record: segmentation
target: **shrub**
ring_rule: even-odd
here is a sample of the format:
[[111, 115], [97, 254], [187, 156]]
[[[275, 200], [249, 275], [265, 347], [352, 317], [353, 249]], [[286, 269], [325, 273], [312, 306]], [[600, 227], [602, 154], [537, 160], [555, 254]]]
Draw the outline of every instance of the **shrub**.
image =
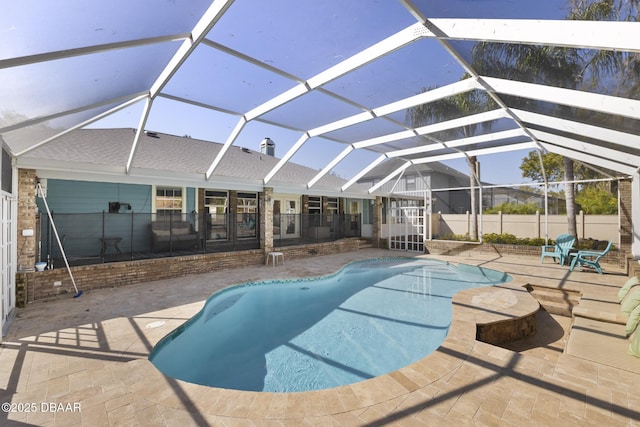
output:
[[599, 240], [588, 238], [590, 239], [582, 239], [578, 240], [577, 245], [577, 249], [582, 250], [588, 250], [601, 251], [605, 249], [608, 244], [608, 240]]
[[538, 238], [519, 238], [512, 234], [506, 233], [501, 234], [493, 233], [483, 234], [483, 240], [488, 243], [507, 244], [519, 245], [528, 246], [541, 246], [545, 244], [544, 239]]
[[500, 234], [494, 233], [483, 234], [483, 240], [488, 243], [512, 244], [517, 244], [518, 238], [514, 235], [507, 233]]
[[519, 243], [517, 244], [528, 246], [540, 246], [545, 245], [545, 239], [541, 238], [521, 238], [523, 239], [519, 239]]
[[491, 208], [487, 208], [483, 213], [490, 214], [495, 214], [501, 212], [504, 214], [534, 214], [541, 209], [537, 204], [533, 203], [524, 204], [520, 203], [517, 204], [515, 203], [504, 202]]
[[[545, 239], [541, 238], [519, 238], [512, 234], [508, 233], [499, 234], [495, 233], [483, 234], [483, 242], [487, 243], [516, 245], [527, 246], [540, 246], [545, 245]], [[581, 239], [575, 243], [576, 249], [583, 250], [604, 250], [609, 242], [605, 240], [585, 239]], [[441, 240], [462, 241], [471, 241], [468, 235], [459, 235], [451, 233], [445, 233], [437, 239]], [[555, 245], [555, 240], [549, 239], [548, 245]]]
[[463, 241], [470, 241], [469, 234], [461, 235], [448, 232], [438, 237], [439, 240]]

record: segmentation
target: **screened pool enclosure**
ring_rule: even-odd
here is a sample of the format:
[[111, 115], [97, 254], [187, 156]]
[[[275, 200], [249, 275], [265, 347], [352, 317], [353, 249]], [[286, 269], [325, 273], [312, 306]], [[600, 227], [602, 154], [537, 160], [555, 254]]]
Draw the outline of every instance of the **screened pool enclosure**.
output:
[[[3, 148], [2, 185], [2, 283], [13, 283], [19, 240], [30, 235], [19, 230], [18, 182], [20, 170], [34, 170], [39, 178], [210, 188], [236, 188], [241, 191], [326, 195], [367, 199], [392, 195], [420, 200], [428, 217], [434, 193], [452, 186], [422, 175], [420, 167], [441, 162], [468, 174], [473, 213], [481, 213], [482, 187], [488, 182], [514, 188], [522, 183], [518, 173], [509, 175], [529, 152], [555, 153], [595, 171], [600, 180], [633, 179], [633, 200], [637, 202], [640, 159], [640, 31], [637, 1], [546, 0], [541, 2], [438, 0], [365, 1], [222, 1], [199, 0], [86, 2], [78, 0], [51, 2], [28, 0], [4, 4], [0, 20], [0, 136]], [[141, 138], [154, 130], [221, 143], [221, 149], [190, 164], [183, 162], [180, 149], [140, 154]], [[125, 148], [107, 152], [96, 143], [80, 155], [74, 146], [50, 148], [62, 136], [85, 127], [134, 129]], [[231, 147], [256, 146], [266, 135], [276, 141], [278, 162], [255, 179], [248, 179], [242, 169], [228, 166]], [[315, 169], [314, 177], [295, 180], [282, 171], [287, 163], [299, 163]], [[540, 184], [526, 184], [545, 196], [553, 185], [573, 184], [571, 179], [550, 180], [543, 170]], [[405, 177], [412, 177], [413, 191], [396, 185]]]

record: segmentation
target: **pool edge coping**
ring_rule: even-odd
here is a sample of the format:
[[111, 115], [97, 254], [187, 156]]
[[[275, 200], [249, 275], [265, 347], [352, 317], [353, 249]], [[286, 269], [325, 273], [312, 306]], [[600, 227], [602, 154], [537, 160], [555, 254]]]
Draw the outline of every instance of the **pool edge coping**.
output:
[[[148, 358], [127, 362], [136, 364], [154, 378], [146, 377], [128, 386], [132, 392], [144, 387], [144, 383], [160, 381], [165, 384], [175, 382], [197, 407], [192, 409], [208, 414], [221, 417], [244, 418], [259, 420], [327, 417], [370, 408], [402, 397], [423, 389], [449, 375], [461, 366], [478, 345], [485, 345], [476, 339], [476, 325], [504, 321], [530, 315], [539, 309], [539, 302], [525, 290], [525, 284], [512, 277], [512, 281], [495, 286], [468, 289], [455, 293], [452, 300], [453, 307], [452, 322], [446, 338], [434, 352], [413, 363], [394, 371], [369, 379], [328, 389], [297, 392], [262, 392], [225, 389], [195, 384], [167, 376], [155, 367]], [[475, 295], [494, 289], [518, 292], [517, 304], [501, 312], [495, 310], [489, 318], [483, 316], [483, 322], [479, 323], [478, 313], [486, 312], [486, 307], [474, 307], [471, 300]], [[160, 389], [149, 395], [149, 402], [179, 410], [190, 410], [184, 407], [184, 400], [176, 397], [170, 398]], [[307, 410], [303, 413], [290, 409], [299, 405], [287, 404], [288, 400], [309, 402], [319, 400], [333, 403], [335, 409], [321, 410], [318, 404], [303, 405]], [[251, 409], [257, 401], [264, 405], [264, 400], [270, 400], [269, 411], [256, 411]], [[420, 255], [407, 257], [385, 257], [389, 259], [424, 259]], [[231, 284], [213, 295], [218, 295], [223, 291], [243, 284]], [[350, 263], [330, 274], [316, 277], [325, 277], [337, 274]], [[223, 401], [235, 404], [216, 404]], [[209, 402], [199, 406], [196, 402]]]

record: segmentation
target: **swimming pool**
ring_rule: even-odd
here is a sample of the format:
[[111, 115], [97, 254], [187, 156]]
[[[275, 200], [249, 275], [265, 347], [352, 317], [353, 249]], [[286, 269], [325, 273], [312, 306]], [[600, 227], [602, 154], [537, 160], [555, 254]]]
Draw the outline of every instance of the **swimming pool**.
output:
[[421, 359], [436, 349], [446, 337], [451, 322], [452, 296], [460, 290], [510, 281], [510, 277], [502, 272], [463, 264], [453, 265], [443, 261], [408, 258], [386, 258], [353, 262], [335, 274], [318, 278], [248, 283], [228, 288], [213, 295], [197, 315], [161, 340], [149, 356], [151, 362], [166, 375], [193, 383], [231, 389], [259, 391], [288, 392], [324, 389], [357, 382], [393, 371]]

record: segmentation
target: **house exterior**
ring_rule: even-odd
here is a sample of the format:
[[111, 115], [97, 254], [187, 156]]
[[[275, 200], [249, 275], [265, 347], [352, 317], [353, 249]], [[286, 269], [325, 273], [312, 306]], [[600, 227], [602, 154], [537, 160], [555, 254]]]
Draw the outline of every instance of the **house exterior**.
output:
[[[266, 187], [261, 179], [279, 162], [273, 155], [275, 147], [272, 141], [260, 151], [232, 146], [225, 155], [225, 161], [208, 181], [202, 179], [210, 162], [220, 150], [221, 144], [149, 131], [141, 138], [130, 173], [123, 176], [122, 169], [131, 148], [134, 129], [86, 129], [74, 131], [20, 157], [19, 169], [33, 171], [45, 197], [36, 198], [40, 221], [34, 225], [40, 246], [35, 261], [61, 260], [61, 254], [46, 208], [50, 210], [65, 253], [72, 263], [80, 264], [135, 258], [144, 254], [203, 253], [265, 247], [265, 220], [269, 222], [271, 240], [278, 246], [348, 237], [372, 237], [372, 202], [377, 195], [368, 195], [361, 185], [354, 186], [352, 193], [335, 191], [346, 181], [329, 174], [310, 190], [305, 185], [318, 171], [288, 162]], [[22, 265], [31, 266], [30, 260], [21, 260]], [[264, 215], [267, 210], [271, 213], [268, 219]]]
[[[409, 167], [398, 177], [393, 179], [381, 186], [379, 190], [385, 193], [394, 193], [399, 197], [408, 200], [419, 200], [419, 204], [429, 206], [429, 200], [424, 200], [426, 194], [431, 194], [431, 212], [439, 212], [445, 214], [462, 214], [471, 211], [471, 204], [469, 187], [470, 183], [469, 175], [462, 173], [438, 161], [426, 164], [416, 164]], [[492, 208], [503, 203], [530, 204], [536, 204], [544, 212], [544, 195], [534, 191], [510, 187], [502, 187], [489, 183], [483, 182], [482, 199], [482, 210]], [[389, 175], [401, 165], [402, 161], [389, 161], [377, 167], [365, 177], [359, 180], [358, 183], [373, 186]], [[557, 214], [564, 208], [564, 200], [557, 197], [549, 196], [548, 213]]]
[[[0, 339], [6, 332], [16, 312], [15, 308], [27, 300], [24, 279], [39, 261], [55, 262], [55, 272], [63, 273], [61, 254], [51, 225], [55, 224], [64, 250], [72, 265], [136, 259], [132, 254], [145, 253], [154, 257], [256, 248], [254, 257], [283, 245], [304, 242], [303, 238], [327, 241], [345, 236], [359, 236], [373, 233], [371, 206], [377, 195], [369, 195], [357, 184], [352, 192], [339, 192], [343, 180], [331, 175], [322, 178], [312, 190], [305, 185], [318, 171], [291, 163], [286, 164], [267, 187], [261, 179], [280, 161], [271, 155], [274, 145], [268, 145], [263, 152], [232, 146], [225, 155], [225, 163], [207, 180], [203, 180], [204, 173], [223, 145], [194, 139], [150, 132], [143, 135], [136, 148], [132, 149], [133, 129], [75, 130], [17, 157], [13, 156], [5, 141], [1, 138], [2, 154], [0, 165]], [[168, 230], [155, 230], [152, 224], [171, 222], [170, 237], [162, 236]], [[61, 276], [45, 286], [52, 287], [62, 279], [64, 289], [68, 277]], [[132, 150], [134, 154], [127, 174], [123, 173]], [[36, 194], [36, 183], [42, 186], [41, 194]], [[55, 221], [51, 223], [47, 214], [47, 207]], [[304, 235], [311, 230], [316, 231], [313, 236]], [[158, 236], [155, 248], [153, 234]]]
[[[380, 226], [387, 223], [387, 211], [402, 206], [422, 206], [426, 203], [422, 194], [429, 184], [438, 188], [468, 186], [468, 177], [439, 163], [405, 174], [396, 188], [384, 187], [369, 195], [367, 191], [377, 180], [363, 180], [345, 192], [337, 191], [346, 181], [328, 173], [311, 189], [304, 185], [317, 174], [317, 170], [288, 162], [266, 186], [262, 179], [279, 161], [275, 156], [275, 143], [268, 138], [263, 141], [259, 151], [233, 145], [225, 155], [225, 160], [208, 180], [202, 180], [210, 161], [219, 153], [222, 144], [155, 132], [146, 132], [139, 141], [129, 174], [123, 175], [122, 170], [132, 149], [133, 129], [83, 129], [72, 132], [21, 156], [18, 165], [20, 169], [33, 171], [42, 188], [42, 197], [36, 197], [38, 220], [33, 226], [38, 248], [33, 259], [21, 259], [18, 264], [29, 267], [40, 260], [49, 266], [62, 263], [62, 249], [72, 265], [77, 265], [162, 256], [258, 249], [333, 240], [344, 237], [386, 238], [397, 232]], [[434, 207], [437, 211], [454, 212], [467, 211], [469, 204], [468, 190], [433, 192]], [[380, 225], [374, 226], [375, 201], [379, 197], [381, 206]], [[374, 172], [384, 175], [393, 165], [393, 161]], [[386, 197], [391, 191], [408, 192], [406, 196]], [[52, 214], [53, 223], [47, 214], [47, 206]]]
[[[446, 213], [463, 213], [470, 210], [470, 198], [468, 190], [454, 189], [469, 187], [469, 177], [439, 162], [434, 163], [413, 165], [397, 178], [393, 179], [381, 186], [379, 190], [385, 193], [392, 192], [403, 195], [398, 197], [416, 200], [420, 205], [424, 204], [424, 195], [435, 189], [431, 194], [431, 211]], [[404, 162], [392, 160], [377, 167], [357, 182], [369, 187], [377, 184], [400, 166]], [[437, 191], [437, 189], [447, 189], [444, 191]]]
[[[49, 267], [62, 268], [62, 251], [72, 266], [163, 257], [253, 250], [265, 255], [276, 248], [332, 241], [346, 237], [365, 237], [376, 243], [388, 238], [390, 247], [405, 249], [411, 240], [419, 251], [423, 243], [409, 238], [427, 234], [424, 215], [416, 233], [406, 231], [406, 222], [393, 209], [424, 207], [426, 202], [422, 193], [428, 183], [435, 188], [468, 186], [468, 177], [437, 163], [418, 171], [409, 170], [393, 188], [384, 186], [371, 193], [367, 192], [378, 178], [365, 179], [341, 192], [345, 180], [328, 173], [311, 188], [305, 184], [317, 175], [317, 170], [287, 162], [266, 185], [262, 179], [278, 164], [275, 144], [264, 144], [260, 151], [231, 145], [222, 162], [209, 179], [203, 179], [212, 159], [220, 152], [223, 144], [147, 131], [133, 148], [135, 129], [81, 129], [69, 133], [29, 151], [14, 159], [3, 148], [2, 167], [2, 247], [2, 327], [6, 328], [16, 305], [16, 273], [32, 271], [36, 262], [46, 262]], [[468, 192], [464, 190], [433, 192], [434, 210], [456, 212], [468, 208]], [[131, 154], [132, 161], [127, 173], [123, 173]], [[391, 190], [403, 194], [390, 197]]]

